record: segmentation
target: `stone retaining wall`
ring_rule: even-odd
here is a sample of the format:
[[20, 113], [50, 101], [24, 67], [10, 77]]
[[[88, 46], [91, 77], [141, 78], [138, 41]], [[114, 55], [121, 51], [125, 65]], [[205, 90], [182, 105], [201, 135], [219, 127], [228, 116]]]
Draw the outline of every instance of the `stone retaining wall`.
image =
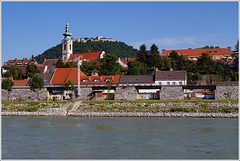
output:
[[[3, 89], [1, 91], [1, 100], [8, 100], [8, 96], [9, 98], [9, 100], [14, 101], [18, 100], [27, 101], [33, 101], [38, 100], [37, 93], [33, 91], [30, 90], [30, 88], [13, 88], [11, 92], [9, 92], [9, 97], [8, 95], [8, 91]], [[39, 96], [39, 100], [44, 101], [45, 101], [47, 97], [48, 98], [49, 93], [48, 93], [47, 89], [43, 89], [39, 91], [38, 92]]]
[[115, 100], [136, 100], [137, 98], [137, 89], [133, 86], [129, 87], [131, 86], [126, 86], [128, 87], [116, 87], [115, 98]]
[[181, 86], [162, 86], [161, 88], [160, 95], [160, 99], [176, 99], [174, 100], [184, 99], [184, 91]]
[[226, 86], [228, 85], [224, 86], [218, 85], [217, 87], [216, 85], [215, 95], [215, 99], [228, 99], [228, 93], [230, 93], [229, 97], [230, 96], [231, 98], [230, 99], [234, 99], [238, 99], [239, 97], [239, 86]]
[[[92, 96], [92, 88], [90, 87], [81, 87], [80, 91], [81, 89], [80, 93], [81, 93], [79, 97], [78, 98], [79, 100], [83, 100], [90, 99]], [[78, 93], [77, 89], [75, 93], [76, 93], [76, 97], [77, 95], [77, 91]]]

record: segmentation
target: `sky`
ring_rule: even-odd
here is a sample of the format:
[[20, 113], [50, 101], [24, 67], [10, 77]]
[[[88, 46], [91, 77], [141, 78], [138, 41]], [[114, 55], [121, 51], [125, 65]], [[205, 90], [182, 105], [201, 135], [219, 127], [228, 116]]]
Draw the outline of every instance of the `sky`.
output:
[[101, 36], [123, 42], [139, 50], [139, 45], [146, 44], [148, 50], [153, 43], [158, 46], [160, 52], [164, 49], [178, 49], [197, 48], [209, 45], [217, 46], [225, 48], [230, 45], [234, 49], [238, 39], [238, 1], [226, 2], [77, 2], [11, 2], [5, 1], [1, 3], [2, 19], [2, 59], [1, 63], [14, 59], [30, 58], [32, 55], [36, 56], [43, 53], [44, 51], [61, 43], [65, 29], [66, 19], [68, 18], [72, 38], [96, 37]]

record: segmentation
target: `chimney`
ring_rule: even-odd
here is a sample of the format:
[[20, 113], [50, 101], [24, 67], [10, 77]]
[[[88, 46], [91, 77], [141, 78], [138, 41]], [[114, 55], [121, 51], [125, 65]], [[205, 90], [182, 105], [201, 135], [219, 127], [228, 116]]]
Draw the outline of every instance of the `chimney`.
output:
[[191, 50], [193, 48], [188, 48], [188, 50]]
[[25, 60], [25, 58], [23, 58], [23, 63]]
[[15, 58], [15, 62], [17, 62], [17, 58]]
[[44, 58], [44, 63], [46, 60], [46, 58]]
[[162, 49], [162, 52], [166, 51], [166, 49]]
[[227, 50], [231, 51], [231, 47], [227, 47]]

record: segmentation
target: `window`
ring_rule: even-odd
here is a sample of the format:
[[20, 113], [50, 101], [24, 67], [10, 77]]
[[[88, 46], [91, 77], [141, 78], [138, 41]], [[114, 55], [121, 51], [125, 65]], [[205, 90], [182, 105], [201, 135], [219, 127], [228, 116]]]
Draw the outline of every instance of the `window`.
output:
[[173, 82], [173, 85], [176, 85], [176, 82]]
[[222, 59], [222, 57], [219, 58]]
[[170, 85], [170, 82], [167, 82], [167, 85]]
[[101, 82], [101, 79], [97, 78], [92, 81], [96, 82]]
[[216, 59], [216, 57], [213, 58]]
[[162, 85], [161, 81], [160, 83], [159, 81], [159, 85]]
[[108, 81], [113, 81], [113, 79], [111, 78], [107, 78], [105, 79], [106, 83]]
[[88, 79], [83, 79], [82, 82], [90, 82], [90, 80]]
[[182, 82], [179, 82], [179, 85], [182, 85]]

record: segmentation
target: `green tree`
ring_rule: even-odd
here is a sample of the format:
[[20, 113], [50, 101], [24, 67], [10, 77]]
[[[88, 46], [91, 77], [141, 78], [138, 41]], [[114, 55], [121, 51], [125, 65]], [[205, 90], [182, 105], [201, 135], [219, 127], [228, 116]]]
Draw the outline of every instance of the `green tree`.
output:
[[128, 64], [128, 70], [127, 75], [141, 75], [141, 71], [140, 66], [141, 63], [137, 61], [132, 62], [131, 60]]
[[171, 60], [166, 57], [163, 57], [162, 62], [162, 70], [170, 70], [171, 68]]
[[8, 78], [8, 79], [3, 80], [2, 83], [2, 89], [4, 89], [8, 91], [8, 101], [9, 99], [9, 94], [11, 90], [12, 92], [12, 87], [14, 84], [14, 82]]
[[150, 53], [147, 57], [147, 62], [150, 68], [151, 67], [155, 67], [153, 68], [158, 67], [160, 70], [161, 68], [161, 58], [159, 54], [158, 47], [154, 44], [153, 44], [150, 49]]
[[8, 77], [12, 76], [14, 80], [21, 80], [22, 78], [22, 74], [21, 70], [18, 66], [14, 65], [10, 65], [8, 68], [8, 70], [4, 75], [4, 77]]
[[66, 62], [64, 66], [64, 68], [70, 68], [77, 67], [77, 65], [73, 62]]
[[139, 62], [141, 62], [147, 64], [147, 55], [148, 51], [146, 49], [146, 45], [144, 44], [140, 46], [138, 56], [137, 58]]
[[30, 86], [30, 90], [31, 90], [37, 93], [37, 97], [39, 101], [39, 91], [44, 87], [44, 83], [43, 78], [37, 75], [34, 75], [32, 79], [29, 84]]
[[70, 79], [69, 81], [64, 84], [64, 88], [68, 90], [74, 90], [74, 83], [73, 79]]
[[92, 71], [96, 69], [95, 64], [97, 63], [93, 62], [88, 62], [84, 63], [81, 67], [81, 71], [84, 73], [88, 76], [90, 76], [92, 72]]
[[215, 65], [214, 61], [213, 61], [211, 56], [207, 53], [202, 53], [202, 56], [199, 57], [196, 63], [199, 69], [201, 75], [202, 74], [213, 74], [214, 72], [214, 67]]
[[115, 75], [120, 73], [120, 71], [121, 67], [119, 63], [117, 62], [118, 58], [116, 55], [112, 54], [105, 54], [102, 60], [102, 66], [101, 64], [100, 74], [103, 75]]
[[108, 93], [108, 101], [110, 98], [110, 90], [112, 89], [112, 85], [113, 85], [112, 81], [108, 81], [106, 82]]
[[64, 64], [63, 61], [59, 55], [58, 61], [56, 63], [56, 68], [64, 68]]

